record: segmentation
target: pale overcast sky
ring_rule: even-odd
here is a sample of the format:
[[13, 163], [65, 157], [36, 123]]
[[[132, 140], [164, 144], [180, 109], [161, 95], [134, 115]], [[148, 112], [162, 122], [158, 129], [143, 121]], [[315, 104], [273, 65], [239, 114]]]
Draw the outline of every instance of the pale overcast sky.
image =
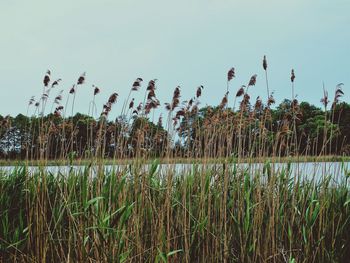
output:
[[[149, 79], [158, 78], [157, 94], [162, 103], [169, 101], [174, 88], [179, 84], [182, 89], [182, 99], [187, 99], [194, 95], [197, 86], [204, 85], [202, 105], [219, 103], [226, 90], [227, 71], [231, 66], [236, 68], [236, 77], [231, 84], [231, 100], [239, 86], [248, 82], [251, 75], [258, 74], [257, 85], [251, 89], [253, 99], [258, 95], [266, 97], [264, 73], [261, 63], [263, 55], [267, 55], [270, 87], [274, 91], [277, 102], [286, 97], [290, 97], [290, 69], [295, 68], [296, 80], [295, 88], [300, 100], [306, 100], [318, 105], [322, 93], [322, 80], [332, 96], [337, 83], [344, 82], [345, 101], [350, 102], [350, 0], [296, 0], [292, 1], [276, 0], [183, 0], [172, 1], [162, 0], [153, 1], [115, 0], [63, 0], [59, 1], [37, 0], [0, 0], [0, 115], [25, 113], [29, 98], [34, 94], [39, 99], [42, 89], [42, 79], [47, 69], [52, 70], [52, 77], [64, 79], [56, 90], [64, 89], [66, 93], [82, 72], [86, 72], [86, 84], [77, 91], [77, 110], [86, 114], [92, 91], [92, 84], [100, 86], [102, 91], [97, 100], [99, 109], [112, 92], [119, 93], [121, 100], [125, 99], [135, 78], [143, 77], [145, 87]], [[144, 88], [136, 96], [136, 102], [143, 100], [144, 92]], [[117, 106], [112, 113], [116, 116], [121, 110]]]

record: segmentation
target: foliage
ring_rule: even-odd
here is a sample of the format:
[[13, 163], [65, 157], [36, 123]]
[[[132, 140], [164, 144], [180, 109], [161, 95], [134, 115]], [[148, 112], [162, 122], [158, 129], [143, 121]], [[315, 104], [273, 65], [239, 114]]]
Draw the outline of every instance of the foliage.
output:
[[277, 262], [284, 262], [288, 259], [293, 259], [297, 262], [347, 262], [350, 249], [350, 205], [349, 178], [345, 178], [335, 187], [330, 184], [331, 175], [325, 175], [320, 182], [317, 177], [304, 180], [293, 178], [290, 166], [286, 165], [280, 172], [273, 172], [273, 163], [265, 162], [265, 168], [252, 178], [247, 170], [236, 164], [227, 166], [217, 165], [210, 168], [194, 165], [189, 170], [181, 166], [183, 172], [174, 178], [170, 175], [173, 171], [169, 168], [162, 174], [157, 160], [147, 169], [135, 163], [128, 167], [119, 167], [109, 171], [97, 170], [90, 166], [55, 175], [41, 167], [30, 175], [25, 166], [0, 176], [0, 260], [48, 262], [76, 261], [81, 262], [95, 261], [112, 262], [138, 261], [143, 262], [165, 262], [169, 260], [177, 262], [221, 262], [227, 260], [231, 262], [266, 262], [273, 258]]

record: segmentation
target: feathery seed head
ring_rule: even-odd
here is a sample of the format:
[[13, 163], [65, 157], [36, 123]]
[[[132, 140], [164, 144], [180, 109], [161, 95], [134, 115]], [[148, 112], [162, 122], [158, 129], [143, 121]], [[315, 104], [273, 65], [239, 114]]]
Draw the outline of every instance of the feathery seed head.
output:
[[293, 68], [291, 71], [291, 82], [293, 83], [295, 79], [295, 75], [294, 70]]
[[47, 87], [50, 81], [50, 77], [51, 73], [50, 70], [47, 70], [47, 71], [44, 77], [43, 82], [45, 87]]
[[265, 55], [264, 54], [263, 61], [263, 67], [266, 72], [267, 69], [267, 60]]
[[248, 86], [255, 86], [256, 82], [257, 75], [255, 73], [250, 79]]
[[138, 91], [141, 86], [141, 84], [143, 80], [142, 78], [138, 78], [133, 82], [132, 89], [130, 90], [134, 91]]
[[242, 85], [238, 91], [237, 90], [236, 97], [239, 97], [243, 95], [244, 93], [244, 88], [247, 86], [243, 85]]
[[75, 85], [73, 85], [69, 92], [70, 94], [74, 94], [75, 92]]
[[85, 72], [81, 74], [77, 81], [77, 85], [82, 85], [85, 81], [85, 77], [86, 73]]
[[57, 85], [58, 85], [61, 80], [62, 79], [58, 79], [56, 80], [52, 83], [51, 88], [53, 88]]
[[94, 96], [95, 96], [100, 93], [100, 89], [96, 86], [94, 85], [91, 86], [94, 88]]
[[235, 77], [235, 68], [233, 67], [228, 71], [227, 76], [227, 80], [230, 81]]

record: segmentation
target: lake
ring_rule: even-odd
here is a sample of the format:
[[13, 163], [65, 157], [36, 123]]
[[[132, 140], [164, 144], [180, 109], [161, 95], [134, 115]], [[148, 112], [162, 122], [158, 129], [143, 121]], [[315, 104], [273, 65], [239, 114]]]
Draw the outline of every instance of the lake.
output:
[[[330, 177], [332, 183], [340, 183], [348, 174], [350, 162], [302, 162], [298, 163], [290, 163], [290, 170], [291, 176], [310, 180], [312, 179], [319, 180], [326, 176]], [[159, 164], [157, 170], [161, 176], [165, 176], [171, 172], [175, 175], [179, 176], [179, 175], [188, 173], [196, 167], [200, 172], [203, 171], [211, 170], [214, 177], [222, 174], [223, 164], [196, 164], [198, 165], [178, 163], [176, 164]], [[83, 170], [88, 166], [84, 165], [75, 165], [71, 166], [45, 166], [44, 170], [55, 175], [62, 175], [66, 174], [71, 170], [78, 172]], [[233, 169], [235, 165], [238, 171], [246, 171], [253, 176], [257, 173], [261, 174], [264, 168], [265, 163], [241, 163], [239, 164], [231, 164]], [[124, 165], [104, 165], [103, 168], [107, 171], [111, 171], [120, 172], [128, 169], [129, 172], [129, 165], [122, 164]], [[287, 168], [287, 163], [271, 163], [271, 173], [280, 173], [282, 170]], [[0, 168], [0, 173], [5, 174], [9, 174], [18, 167], [16, 166], [4, 166]], [[28, 166], [28, 170], [30, 174], [39, 170], [39, 166]], [[151, 164], [146, 164], [141, 167], [143, 173], [147, 174]], [[98, 169], [98, 166], [91, 166], [91, 174], [95, 175]]]

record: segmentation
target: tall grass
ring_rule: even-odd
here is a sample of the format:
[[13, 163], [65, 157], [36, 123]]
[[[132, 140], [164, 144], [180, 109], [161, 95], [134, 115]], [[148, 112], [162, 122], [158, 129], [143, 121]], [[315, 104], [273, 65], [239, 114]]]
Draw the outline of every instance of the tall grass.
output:
[[[230, 82], [235, 76], [234, 67], [228, 71], [226, 92], [218, 106], [198, 109], [203, 86], [198, 87], [194, 98], [180, 103], [181, 93], [180, 87], [176, 87], [166, 108], [168, 115], [164, 129], [161, 120], [154, 124], [154, 111], [161, 105], [156, 96], [155, 80], [149, 81], [143, 101], [134, 109], [134, 98], [129, 102], [131, 91], [138, 91], [141, 87], [142, 78], [136, 79], [122, 108], [122, 116], [112, 123], [109, 119], [113, 105], [118, 103], [118, 93], [113, 93], [104, 104], [99, 118], [85, 120], [86, 142], [78, 144], [80, 121], [73, 118], [76, 87], [86, 82], [84, 73], [70, 91], [73, 96], [72, 117], [60, 116], [69, 104], [68, 98], [64, 109], [60, 103], [62, 98], [56, 101], [57, 106], [53, 115], [45, 116], [39, 113], [39, 103], [32, 102], [40, 119], [32, 118], [25, 125], [30, 131], [25, 144], [27, 164], [10, 171], [0, 169], [0, 261], [11, 262], [254, 262], [348, 262], [350, 254], [350, 173], [344, 163], [338, 175], [325, 171], [305, 177], [288, 162], [278, 166], [279, 161], [292, 156], [298, 159], [302, 152], [298, 146], [308, 135], [298, 135], [299, 104], [294, 93], [294, 69], [291, 76], [292, 88], [292, 101], [278, 122], [273, 123], [271, 106], [275, 102], [268, 85], [266, 56], [262, 67], [265, 71], [267, 98], [265, 105], [259, 97], [252, 103], [248, 91], [256, 85], [257, 75], [252, 75], [247, 86], [242, 85], [234, 96], [233, 108], [239, 102], [238, 110], [228, 108]], [[328, 96], [325, 104], [325, 119], [314, 141], [322, 141], [321, 150], [314, 147], [305, 148], [303, 155], [325, 155], [331, 147], [335, 130], [329, 124], [335, 117], [327, 113]], [[54, 173], [45, 166], [53, 156], [65, 159], [66, 170]], [[120, 163], [122, 159], [130, 158], [128, 164], [106, 167], [104, 157], [113, 156], [113, 164]], [[76, 157], [88, 157], [79, 170], [71, 165]], [[94, 86], [90, 112], [96, 111], [95, 95], [101, 91]], [[178, 164], [176, 157], [194, 161], [189, 166]], [[30, 159], [39, 161], [39, 166], [34, 170], [28, 166]], [[51, 72], [44, 77], [45, 88], [49, 85]], [[1, 129], [9, 129], [10, 124], [7, 118]], [[256, 166], [254, 161], [261, 161], [264, 165]], [[342, 93], [337, 91], [336, 104]], [[344, 176], [334, 183], [339, 174]], [[160, 159], [167, 164], [160, 166]]]
[[347, 262], [350, 251], [350, 206], [349, 177], [344, 177], [337, 186], [332, 184], [332, 175], [304, 180], [294, 180], [289, 164], [278, 170], [268, 162], [251, 177], [251, 170], [236, 163], [229, 163], [212, 165], [194, 164], [180, 171], [172, 165], [162, 169], [156, 160], [146, 168], [140, 161], [135, 161], [132, 165], [105, 171], [101, 168], [87, 166], [82, 170], [71, 170], [64, 174], [53, 174], [41, 168], [27, 177], [28, 169], [24, 167], [0, 176], [0, 252], [2, 261], [50, 262], [168, 262]]

